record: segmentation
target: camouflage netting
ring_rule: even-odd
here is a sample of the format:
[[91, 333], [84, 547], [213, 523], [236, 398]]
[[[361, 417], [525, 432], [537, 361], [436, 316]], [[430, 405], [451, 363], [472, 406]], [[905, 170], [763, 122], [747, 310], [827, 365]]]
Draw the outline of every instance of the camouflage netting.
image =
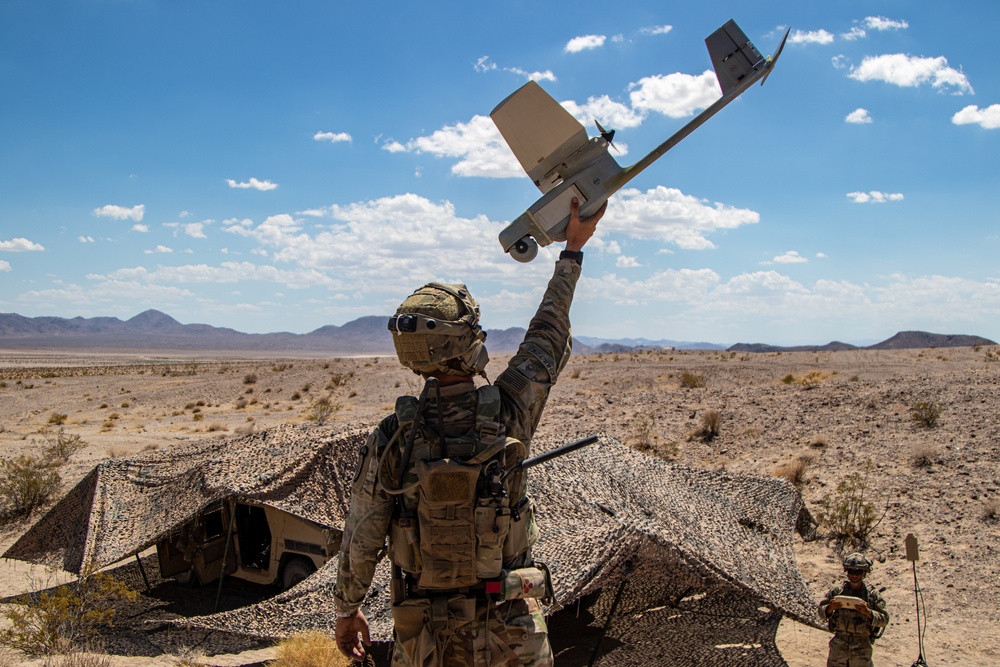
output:
[[217, 501], [233, 496], [273, 507], [339, 530], [345, 521], [347, 506], [341, 499], [347, 495], [357, 459], [357, 451], [367, 436], [368, 428], [337, 432], [327, 428], [281, 426], [242, 437], [185, 444], [132, 457], [108, 460], [98, 465], [5, 553], [4, 557], [49, 564], [77, 574], [86, 562], [104, 566], [134, 555], [174, 532], [195, 515]]
[[[705, 471], [676, 466], [605, 439], [598, 444], [532, 468], [529, 477], [543, 535], [534, 553], [551, 568], [557, 598], [565, 609], [551, 611], [550, 629], [559, 664], [587, 664], [599, 642], [597, 665], [659, 663], [671, 658], [678, 664], [784, 666], [773, 639], [782, 616], [820, 628], [815, 604], [796, 566], [792, 538], [803, 507], [799, 494], [786, 480]], [[154, 543], [212, 501], [230, 494], [270, 505], [335, 528], [342, 526], [347, 506], [346, 492], [366, 429], [335, 433], [323, 428], [280, 427], [254, 435], [103, 463], [4, 555], [34, 561], [58, 557], [64, 568], [76, 571], [85, 559], [109, 564]], [[331, 600], [336, 571], [336, 558], [296, 587], [266, 601], [237, 610], [175, 621], [181, 625], [276, 639], [308, 628], [332, 632], [335, 621]], [[374, 641], [386, 641], [392, 636], [387, 593], [388, 569], [383, 561], [366, 604]], [[563, 443], [538, 439], [532, 445], [537, 453]]]

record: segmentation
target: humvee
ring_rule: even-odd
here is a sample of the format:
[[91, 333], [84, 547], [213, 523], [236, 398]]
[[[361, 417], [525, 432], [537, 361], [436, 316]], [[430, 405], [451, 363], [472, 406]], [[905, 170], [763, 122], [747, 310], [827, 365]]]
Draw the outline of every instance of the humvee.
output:
[[180, 529], [156, 544], [160, 573], [165, 578], [172, 577], [182, 585], [196, 586], [219, 579], [225, 566], [225, 575], [260, 584], [279, 584], [283, 590], [293, 586], [314, 572], [339, 552], [342, 532], [269, 506], [229, 498], [209, 506]]

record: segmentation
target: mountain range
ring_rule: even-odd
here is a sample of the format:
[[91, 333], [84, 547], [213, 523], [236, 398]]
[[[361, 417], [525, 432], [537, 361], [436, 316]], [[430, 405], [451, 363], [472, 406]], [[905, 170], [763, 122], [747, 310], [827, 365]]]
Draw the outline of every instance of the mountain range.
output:
[[[365, 316], [339, 326], [327, 325], [305, 334], [283, 332], [255, 334], [204, 324], [182, 324], [165, 313], [151, 308], [125, 321], [115, 317], [65, 318], [52, 316], [26, 317], [13, 313], [0, 313], [0, 348], [164, 349], [171, 350], [302, 352], [321, 352], [344, 355], [390, 354], [394, 352], [390, 333], [386, 327], [387, 316]], [[599, 352], [623, 352], [646, 349], [710, 349], [743, 352], [814, 351], [859, 349], [892, 349], [995, 345], [993, 341], [978, 336], [938, 334], [907, 330], [875, 345], [860, 347], [835, 341], [822, 345], [784, 347], [758, 343], [750, 344], [741, 343], [728, 347], [710, 343], [634, 338], [613, 339], [576, 336], [574, 348], [578, 353]], [[523, 328], [488, 330], [488, 349], [498, 354], [514, 352], [526, 332]]]

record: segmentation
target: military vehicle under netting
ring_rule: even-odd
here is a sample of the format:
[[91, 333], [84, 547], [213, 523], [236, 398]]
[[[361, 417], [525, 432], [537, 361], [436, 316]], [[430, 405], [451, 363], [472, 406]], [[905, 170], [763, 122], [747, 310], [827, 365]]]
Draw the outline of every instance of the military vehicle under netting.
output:
[[164, 578], [172, 577], [183, 585], [207, 584], [218, 579], [224, 569], [225, 575], [260, 584], [280, 584], [282, 589], [289, 589], [320, 568], [340, 551], [341, 531], [266, 505], [239, 501], [232, 497], [212, 504], [173, 533], [156, 543], [160, 574]]

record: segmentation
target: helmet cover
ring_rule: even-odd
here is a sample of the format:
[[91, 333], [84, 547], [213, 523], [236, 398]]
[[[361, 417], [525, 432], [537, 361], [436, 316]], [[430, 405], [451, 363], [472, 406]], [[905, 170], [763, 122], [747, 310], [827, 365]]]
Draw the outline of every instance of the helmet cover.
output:
[[479, 324], [479, 307], [464, 284], [429, 283], [418, 289], [401, 304], [388, 324], [399, 361], [416, 373], [426, 375], [436, 372], [458, 376], [482, 374], [488, 361], [488, 355], [484, 345], [486, 334]]
[[873, 565], [872, 561], [863, 554], [859, 552], [855, 552], [850, 554], [849, 554], [844, 558], [843, 565], [845, 570], [861, 570], [869, 573]]

